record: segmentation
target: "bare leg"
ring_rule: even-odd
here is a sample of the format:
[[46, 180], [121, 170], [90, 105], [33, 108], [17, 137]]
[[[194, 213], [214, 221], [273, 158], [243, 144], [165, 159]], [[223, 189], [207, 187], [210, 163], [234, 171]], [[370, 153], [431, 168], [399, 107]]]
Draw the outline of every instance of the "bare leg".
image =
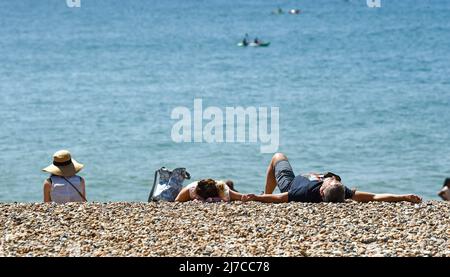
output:
[[275, 164], [279, 161], [284, 160], [288, 160], [286, 156], [284, 154], [280, 153], [276, 153], [272, 158], [267, 169], [266, 176], [265, 194], [272, 194], [277, 185], [275, 174]]

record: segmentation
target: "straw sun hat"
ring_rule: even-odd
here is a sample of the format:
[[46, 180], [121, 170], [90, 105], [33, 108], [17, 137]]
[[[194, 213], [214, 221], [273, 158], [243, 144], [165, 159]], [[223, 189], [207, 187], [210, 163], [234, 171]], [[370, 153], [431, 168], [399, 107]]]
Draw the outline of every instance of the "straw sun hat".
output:
[[71, 158], [70, 152], [66, 150], [60, 150], [53, 155], [53, 163], [42, 170], [57, 176], [69, 177], [73, 176], [81, 170], [85, 166], [79, 163], [75, 160]]

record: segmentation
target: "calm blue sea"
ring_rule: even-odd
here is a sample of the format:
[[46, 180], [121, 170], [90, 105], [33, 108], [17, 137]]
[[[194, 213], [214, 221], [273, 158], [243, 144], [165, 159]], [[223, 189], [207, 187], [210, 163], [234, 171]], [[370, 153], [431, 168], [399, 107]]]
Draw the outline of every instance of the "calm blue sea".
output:
[[[201, 98], [204, 106], [280, 107], [280, 151], [287, 153], [296, 172], [331, 171], [340, 174], [348, 186], [375, 192], [416, 193], [427, 199], [437, 199], [436, 193], [445, 177], [450, 176], [450, 2], [445, 0], [381, 0], [382, 8], [368, 8], [365, 0], [278, 1], [256, 0], [237, 1], [221, 0], [133, 1], [81, 0], [81, 8], [68, 8], [65, 0], [38, 1], [28, 0], [0, 1], [0, 201], [42, 201], [42, 184], [47, 175], [40, 170], [50, 163], [52, 154], [59, 149], [69, 149], [75, 158], [86, 165], [81, 175], [86, 178], [88, 199], [94, 201], [146, 201], [155, 169], [162, 167], [186, 167], [195, 179], [206, 177], [234, 179], [239, 191], [259, 193], [263, 190], [265, 170], [272, 154], [260, 154], [260, 144], [250, 143], [174, 143], [171, 138], [172, 120], [169, 115], [176, 106], [185, 106], [193, 110], [194, 98]], [[245, 33], [272, 43], [268, 48], [236, 47]], [[279, 7], [283, 9], [301, 8], [301, 15], [272, 15], [271, 11]]]

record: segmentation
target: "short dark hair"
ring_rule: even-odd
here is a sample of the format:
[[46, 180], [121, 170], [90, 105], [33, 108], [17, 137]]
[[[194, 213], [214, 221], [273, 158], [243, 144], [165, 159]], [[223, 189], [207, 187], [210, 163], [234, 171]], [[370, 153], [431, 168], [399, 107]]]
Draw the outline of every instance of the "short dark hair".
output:
[[326, 187], [323, 192], [323, 201], [326, 202], [330, 202], [335, 203], [344, 202], [345, 198], [345, 190], [343, 185], [339, 182], [336, 182]]

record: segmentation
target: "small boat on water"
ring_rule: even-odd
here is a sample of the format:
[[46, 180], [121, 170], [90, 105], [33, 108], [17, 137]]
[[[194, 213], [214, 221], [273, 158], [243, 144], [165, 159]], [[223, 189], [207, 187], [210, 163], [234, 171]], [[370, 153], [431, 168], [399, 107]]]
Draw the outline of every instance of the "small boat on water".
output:
[[[289, 14], [293, 14], [296, 15], [301, 13], [302, 12], [301, 9], [291, 9], [287, 10], [288, 15]], [[280, 15], [285, 13], [281, 8], [277, 8], [277, 9], [272, 11], [271, 14]]]
[[271, 14], [276, 14], [277, 15], [285, 13], [284, 12], [281, 8], [277, 8], [277, 9], [272, 11]]
[[237, 45], [237, 46], [242, 47], [248, 47], [246, 46], [253, 47], [268, 47], [270, 44], [270, 42], [261, 42], [257, 43], [253, 42], [250, 42], [246, 44], [242, 42], [239, 42]]
[[247, 46], [254, 47], [268, 47], [270, 44], [270, 42], [262, 42], [256, 43], [252, 42]]

